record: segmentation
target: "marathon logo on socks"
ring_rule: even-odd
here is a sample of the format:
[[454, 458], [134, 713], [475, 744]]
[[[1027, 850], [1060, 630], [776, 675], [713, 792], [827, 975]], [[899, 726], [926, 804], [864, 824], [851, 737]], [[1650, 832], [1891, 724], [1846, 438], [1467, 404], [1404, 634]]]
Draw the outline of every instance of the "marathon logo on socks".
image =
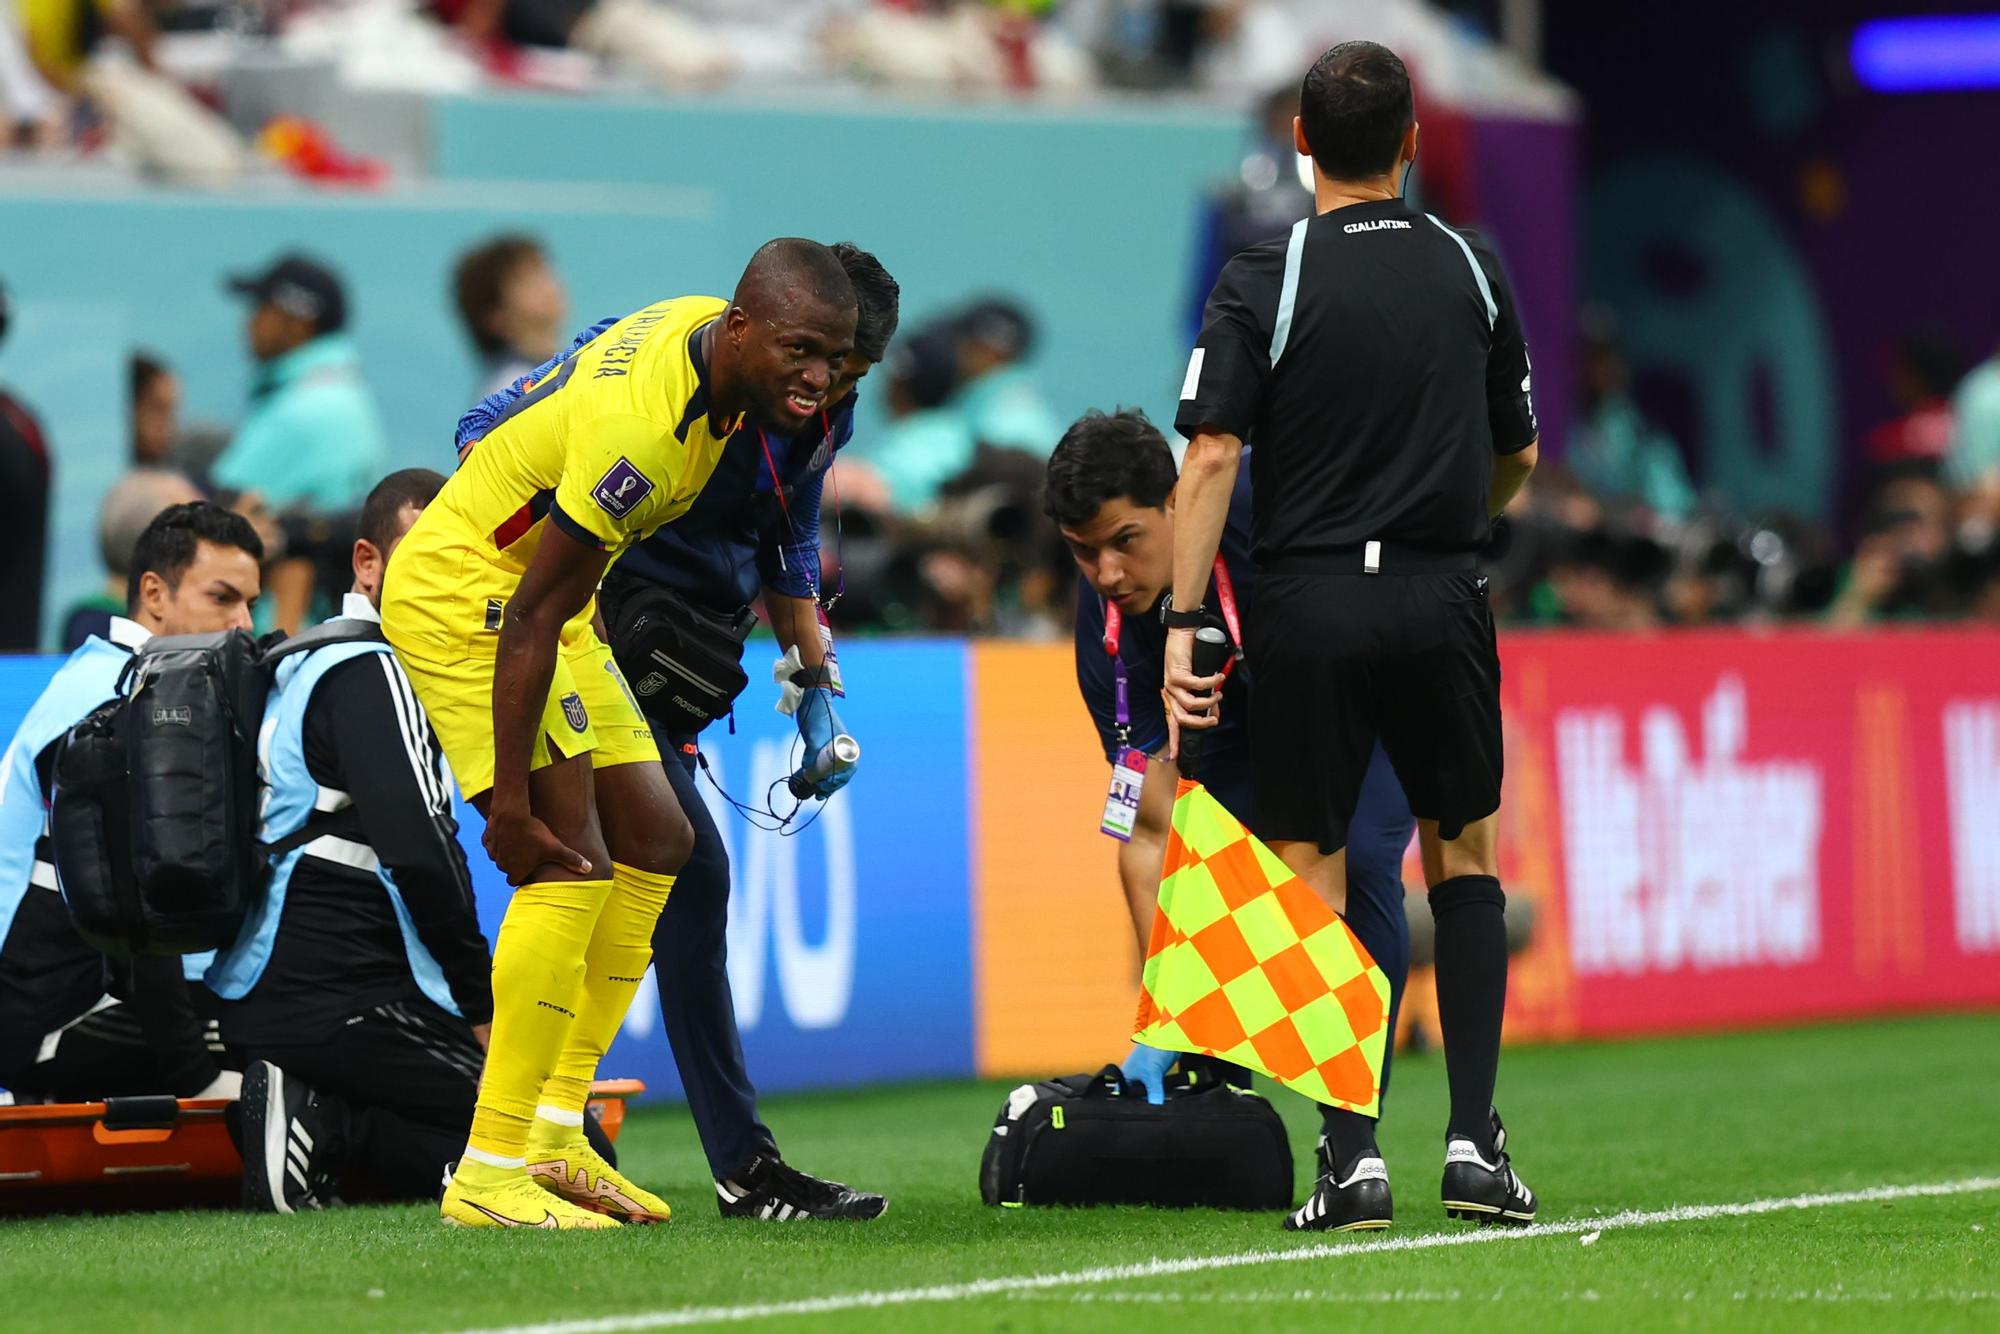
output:
[[623, 520], [651, 493], [655, 486], [628, 459], [621, 457], [593, 489], [593, 497], [600, 508], [615, 519]]

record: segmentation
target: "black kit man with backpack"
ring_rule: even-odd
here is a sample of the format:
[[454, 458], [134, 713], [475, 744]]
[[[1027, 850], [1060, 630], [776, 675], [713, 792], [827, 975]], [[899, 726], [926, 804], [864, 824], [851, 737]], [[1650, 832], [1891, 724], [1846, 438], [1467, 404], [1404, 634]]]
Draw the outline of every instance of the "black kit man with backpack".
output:
[[231, 946], [219, 951], [207, 979], [220, 998], [223, 1036], [247, 1057], [241, 1104], [245, 1207], [286, 1214], [333, 1203], [344, 1182], [393, 1199], [433, 1200], [470, 1124], [492, 1011], [491, 963], [455, 821], [451, 770], [379, 625], [381, 586], [390, 553], [445, 480], [430, 470], [408, 469], [382, 479], [363, 503], [353, 555], [354, 582], [338, 617], [282, 646], [264, 708], [257, 755], [264, 802], [258, 835], [270, 863], [269, 877]]

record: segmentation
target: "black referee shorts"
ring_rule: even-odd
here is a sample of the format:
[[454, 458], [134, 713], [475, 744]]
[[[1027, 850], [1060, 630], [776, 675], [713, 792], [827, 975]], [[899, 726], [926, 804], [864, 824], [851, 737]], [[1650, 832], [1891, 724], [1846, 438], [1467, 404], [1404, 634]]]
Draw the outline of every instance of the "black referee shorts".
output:
[[1485, 579], [1475, 571], [1361, 574], [1355, 573], [1264, 574], [1245, 635], [1252, 673], [1251, 726], [1255, 830], [1264, 840], [1315, 841], [1326, 854], [1343, 849], [1373, 749], [1379, 740], [1402, 783], [1414, 817], [1436, 821], [1445, 840], [1498, 809], [1503, 771], [1499, 662]]

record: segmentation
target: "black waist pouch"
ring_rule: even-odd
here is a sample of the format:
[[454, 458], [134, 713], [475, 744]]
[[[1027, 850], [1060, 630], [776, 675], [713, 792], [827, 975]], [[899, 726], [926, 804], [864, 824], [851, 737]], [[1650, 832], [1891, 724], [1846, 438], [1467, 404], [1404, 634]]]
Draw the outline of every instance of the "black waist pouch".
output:
[[1275, 1110], [1261, 1096], [1214, 1083], [1171, 1092], [1164, 1104], [1148, 1104], [1139, 1086], [1128, 1086], [1116, 1065], [1100, 1071], [1025, 1084], [1011, 1092], [995, 1123], [980, 1169], [981, 1198], [990, 1206], [1123, 1204], [1278, 1211], [1290, 1207], [1293, 1197], [1293, 1160], [1285, 1128]]
[[731, 711], [735, 699], [747, 688], [748, 678], [741, 665], [745, 641], [757, 623], [755, 612], [746, 607], [732, 613], [719, 613], [700, 606], [667, 587], [629, 578], [607, 582], [600, 596], [613, 655], [647, 717], [668, 736], [693, 736]]

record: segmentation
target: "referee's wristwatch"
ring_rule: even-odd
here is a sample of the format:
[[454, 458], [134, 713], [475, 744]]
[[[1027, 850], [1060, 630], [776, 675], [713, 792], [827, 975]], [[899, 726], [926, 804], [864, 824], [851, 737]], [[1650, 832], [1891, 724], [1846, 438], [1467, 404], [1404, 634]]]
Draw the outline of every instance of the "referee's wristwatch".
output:
[[1162, 625], [1169, 630], [1186, 629], [1200, 629], [1208, 623], [1205, 609], [1201, 606], [1183, 610], [1173, 606], [1170, 593], [1163, 602], [1161, 614]]

